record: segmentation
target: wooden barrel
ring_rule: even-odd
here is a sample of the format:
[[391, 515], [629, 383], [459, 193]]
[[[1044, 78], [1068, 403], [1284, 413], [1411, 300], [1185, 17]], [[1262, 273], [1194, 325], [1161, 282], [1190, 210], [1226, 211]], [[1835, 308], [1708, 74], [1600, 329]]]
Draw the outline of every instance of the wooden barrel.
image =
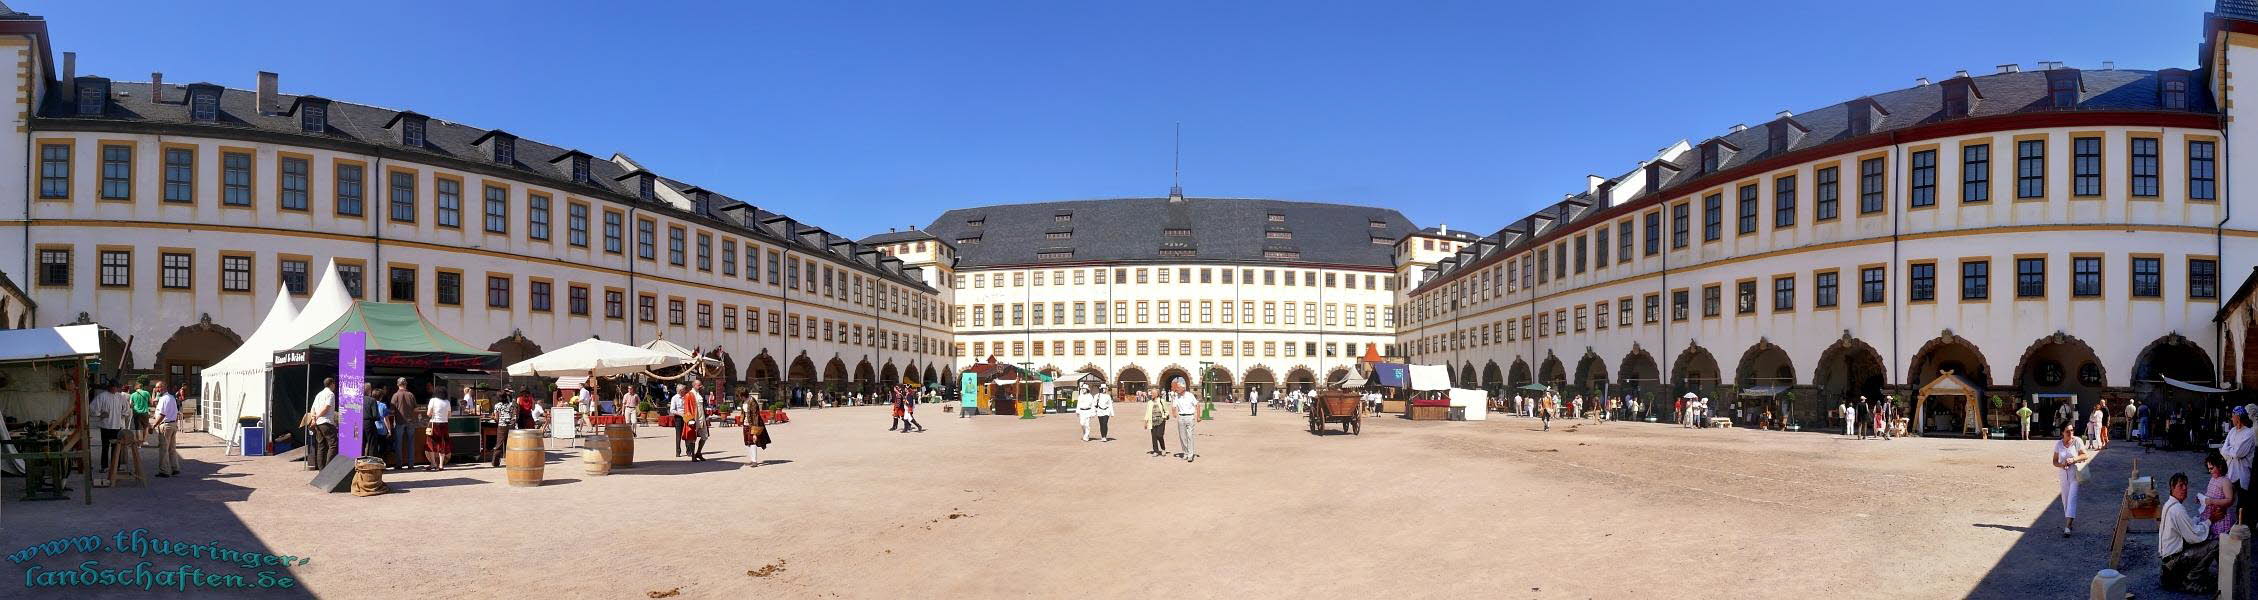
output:
[[604, 476], [609, 474], [611, 470], [610, 448], [605, 439], [593, 435], [583, 440], [582, 455], [584, 466], [584, 474], [591, 476]]
[[610, 449], [609, 458], [612, 468], [628, 468], [632, 466], [634, 455], [634, 445], [635, 437], [633, 428], [625, 424], [608, 424], [603, 427], [604, 438]]
[[545, 458], [545, 453], [540, 431], [529, 429], [511, 430], [508, 440], [505, 460], [508, 485], [516, 487], [536, 487], [542, 483]]

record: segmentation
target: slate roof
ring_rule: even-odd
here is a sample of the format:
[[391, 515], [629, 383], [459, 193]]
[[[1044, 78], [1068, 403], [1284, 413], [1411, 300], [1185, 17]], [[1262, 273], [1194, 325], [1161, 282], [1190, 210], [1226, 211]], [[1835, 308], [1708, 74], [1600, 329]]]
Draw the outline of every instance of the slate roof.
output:
[[2254, 21], [2258, 21], [2258, 0], [2219, 0], [2216, 5], [2215, 13], [2223, 17]]
[[[325, 100], [311, 96], [280, 94], [277, 114], [261, 114], [254, 90], [222, 89], [217, 121], [192, 121], [187, 104], [188, 87], [213, 84], [165, 84], [161, 102], [154, 102], [149, 82], [113, 82], [104, 115], [79, 115], [74, 99], [65, 97], [67, 86], [53, 87], [33, 122], [34, 130], [81, 130], [194, 135], [316, 147], [399, 158], [542, 185], [582, 196], [635, 207], [792, 247], [798, 252], [827, 255], [872, 275], [921, 290], [932, 290], [913, 269], [904, 270], [900, 262], [842, 237], [717, 192], [710, 192], [710, 204], [685, 210], [665, 201], [642, 201], [635, 178], [620, 179], [634, 171], [616, 162], [591, 156], [589, 184], [571, 181], [571, 160], [558, 160], [577, 151], [514, 136], [515, 160], [510, 164], [495, 163], [490, 147], [476, 145], [495, 131], [428, 117], [423, 147], [402, 145], [400, 132], [386, 125], [411, 112], [327, 99], [326, 132], [304, 133], [296, 112], [300, 99]], [[704, 188], [659, 175], [657, 185], [688, 196]]]
[[[1625, 205], [1656, 197], [1674, 198], [1690, 192], [1677, 187], [1711, 175], [1700, 170], [1701, 147], [1715, 141], [1729, 147], [1720, 149], [1717, 171], [1727, 171], [1785, 154], [1945, 121], [2023, 113], [2081, 111], [2124, 111], [2215, 115], [2219, 112], [2204, 83], [2204, 72], [2184, 70], [2064, 69], [2057, 76], [2074, 73], [2079, 81], [2079, 100], [2073, 108], [2054, 107], [2048, 95], [2049, 70], [2030, 70], [1951, 79], [1869, 96], [1770, 121], [1696, 142], [1674, 162], [1650, 161], [1637, 170], [1606, 181], [1611, 186], [1643, 173], [1647, 164], [1658, 163], [1673, 168], [1657, 169], [1661, 180], [1655, 191], [1626, 196], [1620, 192], [1609, 194]], [[1483, 251], [1482, 244], [1470, 245], [1433, 272], [1427, 282], [1414, 289], [1415, 293], [1447, 281], [1462, 267], [1488, 267], [1483, 256], [1519, 253], [1548, 233], [1565, 227], [1580, 228], [1583, 220], [1612, 205], [1589, 191], [1570, 195], [1502, 228], [1493, 238], [1503, 241], [1501, 252]], [[1948, 85], [1974, 85], [1967, 117], [1949, 117], [1944, 114], [1944, 93]], [[2164, 75], [2184, 76], [2188, 82], [2186, 108], [2164, 108], [2162, 101], [2162, 82]], [[1872, 114], [1866, 136], [1851, 135], [1852, 110], [1869, 110], [1869, 104], [1880, 111]], [[1770, 126], [1792, 127], [1785, 149], [1770, 151]], [[2228, 3], [2250, 7], [2258, 18], [2258, 0], [2221, 0], [2222, 11]]]
[[926, 231], [921, 229], [913, 229], [902, 231], [892, 231], [868, 236], [858, 241], [865, 245], [877, 245], [890, 244], [908, 241], [929, 240], [940, 239]]
[[[1316, 264], [1393, 267], [1393, 243], [1417, 227], [1394, 209], [1338, 204], [1259, 199], [1187, 197], [1175, 203], [1166, 197], [1141, 197], [984, 206], [946, 211], [924, 230], [957, 247], [959, 267], [970, 268], [1066, 262], [1191, 262]], [[1267, 258], [1269, 251], [1296, 251], [1297, 258]], [[1164, 229], [1190, 229], [1189, 237], [1164, 236]], [[1288, 231], [1292, 239], [1271, 239], [1270, 231]], [[1163, 254], [1163, 246], [1192, 252]], [[1283, 214], [1283, 222], [1269, 222], [1269, 214]], [[1050, 233], [1068, 233], [1070, 239], [1051, 239]], [[1058, 221], [1060, 213], [1071, 213], [1070, 221]], [[1071, 257], [1049, 255], [1071, 251]]]

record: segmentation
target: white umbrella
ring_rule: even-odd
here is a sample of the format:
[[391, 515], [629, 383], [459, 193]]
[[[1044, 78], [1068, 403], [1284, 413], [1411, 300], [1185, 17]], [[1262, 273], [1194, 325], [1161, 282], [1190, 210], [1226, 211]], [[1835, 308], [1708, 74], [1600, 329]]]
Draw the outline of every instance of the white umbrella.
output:
[[711, 357], [698, 355], [690, 349], [661, 338], [657, 338], [641, 345], [641, 348], [680, 357], [685, 364], [693, 361], [710, 366], [719, 366], [721, 361]]
[[1689, 399], [1697, 399], [1698, 395], [1692, 392], [1687, 392], [1682, 398]]
[[639, 373], [652, 368], [670, 367], [687, 363], [687, 358], [628, 345], [590, 338], [509, 366], [507, 370], [511, 376], [560, 376], [583, 375], [604, 376]]

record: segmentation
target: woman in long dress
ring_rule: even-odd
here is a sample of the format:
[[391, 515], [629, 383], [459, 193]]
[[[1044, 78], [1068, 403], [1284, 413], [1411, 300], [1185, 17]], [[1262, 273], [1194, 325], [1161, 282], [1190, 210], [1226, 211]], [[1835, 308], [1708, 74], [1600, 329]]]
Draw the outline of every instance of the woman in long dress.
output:
[[747, 447], [748, 462], [747, 467], [756, 467], [762, 464], [757, 454], [760, 449], [764, 449], [772, 442], [763, 413], [758, 404], [746, 407], [745, 414], [744, 440]]
[[2062, 427], [2059, 441], [2053, 448], [2052, 464], [2059, 470], [2062, 509], [2065, 518], [2062, 534], [2065, 538], [2071, 535], [2077, 514], [2078, 474], [2078, 465], [2092, 459], [2091, 455], [2087, 454], [2078, 438], [2075, 423]]

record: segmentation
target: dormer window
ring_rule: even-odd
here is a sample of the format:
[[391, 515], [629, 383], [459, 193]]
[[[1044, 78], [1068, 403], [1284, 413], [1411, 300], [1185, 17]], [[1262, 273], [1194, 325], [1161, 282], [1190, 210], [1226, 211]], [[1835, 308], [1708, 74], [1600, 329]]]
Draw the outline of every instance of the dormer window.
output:
[[984, 217], [982, 218], [976, 218], [967, 220], [966, 223], [968, 227], [975, 227], [975, 228], [984, 226]]
[[1374, 229], [1385, 229], [1387, 226], [1386, 222], [1381, 220], [1368, 220], [1368, 227]]
[[494, 140], [493, 156], [495, 162], [503, 164], [515, 164], [514, 147], [514, 138], [503, 136]]
[[425, 146], [425, 122], [420, 118], [403, 119], [402, 126], [402, 144], [407, 146], [420, 148]]
[[1871, 122], [1871, 111], [1863, 105], [1853, 105], [1849, 111], [1848, 128], [1851, 136], [1864, 135], [1872, 131]]
[[82, 116], [97, 116], [105, 113], [109, 90], [109, 82], [106, 78], [90, 77], [82, 77], [78, 79], [77, 99], [77, 113]]
[[326, 105], [322, 103], [306, 102], [299, 107], [302, 132], [310, 133], [326, 133]]
[[1285, 221], [1285, 216], [1280, 213], [1268, 213], [1267, 218], [1268, 222], [1281, 223]]
[[1701, 172], [1706, 173], [1716, 172], [1719, 169], [1721, 160], [1719, 148], [1714, 144], [1706, 144], [1700, 148]]
[[1962, 76], [1946, 80], [1942, 85], [1942, 95], [1944, 116], [1948, 118], [1957, 118], [1969, 116], [1972, 112], [1973, 102], [1982, 98], [1981, 92], [1969, 77]]
[[2187, 93], [2188, 87], [2187, 72], [2175, 70], [2167, 70], [2158, 74], [2161, 81], [2159, 91], [2160, 95], [2159, 102], [2162, 107], [2166, 109], [2185, 110], [2188, 106]]
[[1073, 214], [1070, 212], [1060, 212], [1054, 215], [1054, 222], [1061, 223], [1070, 223], [1073, 218]]
[[2054, 108], [2075, 108], [2078, 98], [2077, 80], [2075, 76], [2050, 78], [2049, 85], [2049, 94]]
[[189, 96], [190, 117], [193, 121], [204, 122], [217, 121], [219, 100], [217, 89], [191, 89]]
[[1265, 235], [1266, 239], [1288, 240], [1293, 239], [1292, 231], [1268, 231]]
[[579, 183], [586, 184], [591, 182], [590, 161], [590, 157], [586, 155], [573, 155], [571, 162], [571, 177], [574, 182]]
[[656, 201], [655, 184], [655, 178], [647, 173], [638, 178], [638, 194], [641, 199], [647, 201]]
[[1191, 229], [1187, 228], [1166, 228], [1163, 232], [1164, 237], [1191, 237]]

